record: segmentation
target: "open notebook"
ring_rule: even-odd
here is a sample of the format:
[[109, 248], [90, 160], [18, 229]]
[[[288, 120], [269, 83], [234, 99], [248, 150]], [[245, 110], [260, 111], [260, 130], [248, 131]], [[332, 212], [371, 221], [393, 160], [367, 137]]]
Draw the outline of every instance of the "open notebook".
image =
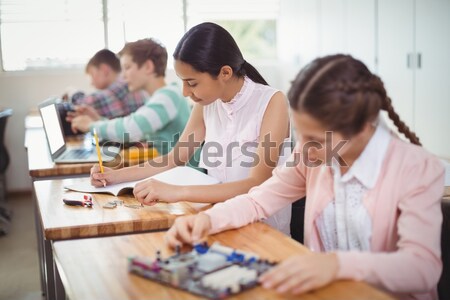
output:
[[[182, 167], [177, 167], [150, 177], [163, 182], [170, 184], [187, 186], [192, 185], [208, 185], [220, 183], [217, 179], [194, 169], [190, 167], [180, 166]], [[85, 182], [65, 186], [65, 188], [73, 191], [89, 193], [107, 193], [115, 196], [131, 192], [134, 187], [137, 183], [145, 180], [141, 180], [121, 183], [104, 187], [95, 187], [90, 184], [90, 180], [87, 178]]]

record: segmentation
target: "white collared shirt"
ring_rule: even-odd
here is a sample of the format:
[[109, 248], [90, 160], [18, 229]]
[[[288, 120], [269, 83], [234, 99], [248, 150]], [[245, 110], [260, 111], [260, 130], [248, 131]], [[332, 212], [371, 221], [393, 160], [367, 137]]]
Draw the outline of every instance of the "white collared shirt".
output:
[[333, 173], [335, 198], [328, 204], [317, 220], [317, 224], [322, 242], [325, 251], [344, 250], [355, 250], [366, 251], [370, 250], [370, 241], [372, 230], [371, 220], [366, 208], [363, 203], [363, 197], [366, 192], [374, 187], [378, 179], [384, 158], [391, 138], [389, 130], [383, 122], [379, 122], [375, 132], [361, 154], [346, 173], [341, 176], [340, 168], [338, 164], [333, 161], [332, 167]]

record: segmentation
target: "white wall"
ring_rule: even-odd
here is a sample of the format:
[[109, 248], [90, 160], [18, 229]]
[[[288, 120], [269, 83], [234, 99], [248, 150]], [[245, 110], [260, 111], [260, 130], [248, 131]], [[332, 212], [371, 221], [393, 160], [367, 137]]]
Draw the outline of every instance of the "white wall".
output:
[[25, 117], [31, 109], [36, 109], [38, 103], [52, 95], [61, 95], [67, 87], [73, 86], [88, 90], [89, 84], [82, 70], [77, 71], [55, 72], [38, 73], [32, 72], [0, 73], [0, 107], [13, 108], [13, 115], [8, 119], [6, 128], [5, 143], [11, 159], [10, 164], [6, 172], [7, 184], [7, 190], [11, 191], [31, 189], [31, 181], [29, 180], [27, 158], [24, 146], [24, 136], [25, 132], [24, 121]]

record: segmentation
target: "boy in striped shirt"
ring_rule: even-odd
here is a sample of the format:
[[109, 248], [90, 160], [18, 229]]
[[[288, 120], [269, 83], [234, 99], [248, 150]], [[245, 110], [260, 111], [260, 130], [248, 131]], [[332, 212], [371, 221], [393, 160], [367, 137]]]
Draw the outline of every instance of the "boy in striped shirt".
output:
[[187, 101], [176, 84], [165, 84], [165, 72], [167, 64], [167, 52], [164, 46], [152, 39], [143, 39], [135, 42], [127, 43], [119, 53], [123, 77], [130, 91], [144, 90], [150, 95], [143, 106], [127, 116], [110, 120], [103, 119], [91, 109], [84, 114], [75, 115], [71, 120], [73, 132], [84, 132], [91, 131], [95, 128], [100, 139], [121, 142], [134, 142], [144, 140], [151, 141], [160, 154], [167, 154], [177, 141], [186, 124], [190, 114], [190, 108]]

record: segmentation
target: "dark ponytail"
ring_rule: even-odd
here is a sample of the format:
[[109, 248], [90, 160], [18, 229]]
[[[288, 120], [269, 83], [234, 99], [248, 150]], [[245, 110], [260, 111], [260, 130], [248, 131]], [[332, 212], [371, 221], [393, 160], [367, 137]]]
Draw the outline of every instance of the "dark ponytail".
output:
[[241, 52], [231, 34], [222, 27], [214, 23], [206, 22], [195, 26], [185, 33], [177, 45], [173, 55], [175, 60], [179, 60], [192, 66], [196, 71], [209, 73], [214, 78], [218, 76], [222, 67], [226, 65], [230, 66], [237, 77], [248, 76], [252, 81], [266, 85], [268, 84], [261, 75], [252, 65], [245, 61]]
[[262, 76], [256, 69], [255, 67], [254, 67], [246, 61], [244, 59], [244, 62], [241, 67], [241, 68], [237, 73], [238, 77], [246, 75], [247, 76], [253, 81], [261, 84], [268, 85], [268, 84], [264, 78]]

